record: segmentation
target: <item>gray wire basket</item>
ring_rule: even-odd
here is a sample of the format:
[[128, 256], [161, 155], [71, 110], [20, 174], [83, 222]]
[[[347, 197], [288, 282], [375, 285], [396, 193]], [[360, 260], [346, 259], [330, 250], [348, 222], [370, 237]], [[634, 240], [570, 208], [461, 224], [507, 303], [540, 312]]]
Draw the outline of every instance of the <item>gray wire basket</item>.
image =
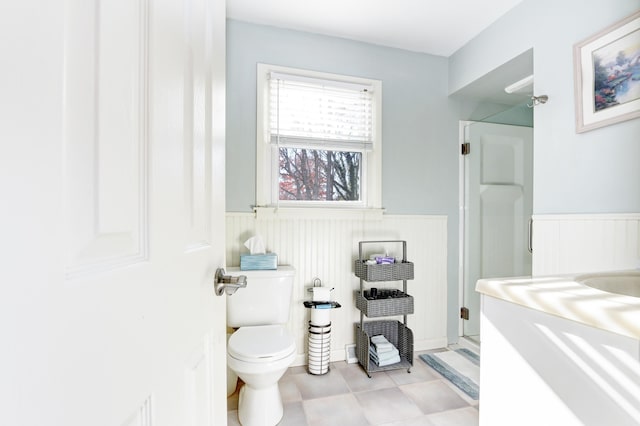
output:
[[414, 314], [414, 298], [404, 292], [398, 291], [399, 297], [369, 300], [364, 297], [359, 290], [356, 294], [356, 307], [369, 318], [376, 317]]
[[414, 266], [413, 262], [404, 261], [391, 264], [377, 264], [373, 265], [367, 264], [364, 260], [358, 259], [354, 262], [355, 275], [360, 278], [366, 281], [384, 281], [407, 280], [412, 280], [414, 277]]
[[[412, 330], [400, 321], [386, 320], [381, 320], [377, 321], [369, 321], [362, 324], [356, 323], [356, 337], [357, 341], [356, 350], [357, 357], [360, 364], [364, 369], [369, 377], [371, 372], [390, 370], [401, 368], [406, 368], [408, 372], [413, 365], [413, 349], [414, 343]], [[384, 335], [386, 339], [398, 349], [400, 355], [401, 361], [398, 363], [386, 366], [378, 366], [370, 359], [369, 352], [370, 341], [371, 337], [377, 335]]]

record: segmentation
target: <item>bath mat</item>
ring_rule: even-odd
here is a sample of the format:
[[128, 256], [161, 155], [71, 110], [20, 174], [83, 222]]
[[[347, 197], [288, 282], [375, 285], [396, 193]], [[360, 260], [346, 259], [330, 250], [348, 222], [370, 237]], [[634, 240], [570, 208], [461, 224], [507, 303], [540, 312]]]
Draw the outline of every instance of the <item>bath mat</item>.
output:
[[480, 359], [479, 355], [472, 351], [468, 349], [464, 348], [459, 348], [461, 349], [455, 349], [455, 353], [456, 352], [466, 358], [475, 365], [479, 366], [480, 364]]
[[447, 379], [471, 398], [475, 400], [479, 400], [479, 367], [480, 359], [479, 355], [465, 348], [447, 351], [420, 355], [420, 358], [427, 364]]

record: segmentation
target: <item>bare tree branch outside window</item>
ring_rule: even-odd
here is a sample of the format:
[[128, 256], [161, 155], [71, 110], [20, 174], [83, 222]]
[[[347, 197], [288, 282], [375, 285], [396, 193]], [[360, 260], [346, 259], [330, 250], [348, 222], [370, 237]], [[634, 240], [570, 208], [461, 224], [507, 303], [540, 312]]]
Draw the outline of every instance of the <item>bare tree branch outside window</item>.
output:
[[331, 201], [356, 201], [360, 200], [361, 152], [319, 150], [298, 148], [280, 148], [280, 166], [279, 199], [284, 200]]

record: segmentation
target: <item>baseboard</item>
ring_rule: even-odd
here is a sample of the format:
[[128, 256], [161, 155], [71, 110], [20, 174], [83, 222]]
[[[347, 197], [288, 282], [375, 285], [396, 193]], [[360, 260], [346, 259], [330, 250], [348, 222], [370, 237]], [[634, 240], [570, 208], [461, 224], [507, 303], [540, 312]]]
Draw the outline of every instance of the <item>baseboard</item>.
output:
[[414, 341], [414, 352], [424, 351], [429, 350], [443, 348], [447, 347], [447, 337], [440, 337], [442, 338], [432, 339], [418, 340]]
[[466, 336], [461, 336], [457, 342], [457, 346], [471, 350], [477, 353], [480, 353], [480, 344], [474, 340], [464, 337]]

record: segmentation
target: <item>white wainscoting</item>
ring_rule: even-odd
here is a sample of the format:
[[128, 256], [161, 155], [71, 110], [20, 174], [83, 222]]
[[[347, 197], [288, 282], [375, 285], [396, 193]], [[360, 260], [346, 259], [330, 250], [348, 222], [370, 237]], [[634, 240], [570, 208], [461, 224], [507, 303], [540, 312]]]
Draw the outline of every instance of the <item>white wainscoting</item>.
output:
[[[323, 285], [335, 288], [331, 296], [343, 306], [331, 312], [332, 326], [331, 361], [345, 360], [345, 346], [355, 342], [354, 326], [360, 319], [360, 312], [355, 307], [355, 293], [359, 288], [359, 279], [355, 277], [353, 263], [358, 257], [358, 242], [364, 240], [407, 240], [407, 260], [414, 262], [414, 280], [408, 282], [408, 293], [414, 297], [414, 314], [407, 317], [408, 325], [414, 332], [414, 351], [423, 350], [446, 346], [447, 281], [447, 216], [388, 215], [377, 212], [369, 213], [341, 210], [260, 209], [255, 213], [226, 213], [226, 266], [239, 266], [239, 254], [248, 252], [243, 244], [250, 236], [259, 235], [264, 239], [267, 250], [278, 254], [279, 264], [292, 265], [296, 270], [296, 281], [293, 298], [293, 305], [288, 327], [294, 333], [299, 354], [293, 365], [305, 365], [308, 322], [310, 315], [302, 302], [310, 299], [309, 289], [314, 278], [321, 278]], [[401, 257], [402, 246], [390, 244], [388, 253]], [[400, 288], [401, 282], [372, 284], [380, 288]]]
[[578, 214], [556, 215], [533, 215], [533, 275], [546, 275], [564, 273], [604, 271], [609, 270], [631, 269], [640, 267], [640, 213], [636, 214]]

